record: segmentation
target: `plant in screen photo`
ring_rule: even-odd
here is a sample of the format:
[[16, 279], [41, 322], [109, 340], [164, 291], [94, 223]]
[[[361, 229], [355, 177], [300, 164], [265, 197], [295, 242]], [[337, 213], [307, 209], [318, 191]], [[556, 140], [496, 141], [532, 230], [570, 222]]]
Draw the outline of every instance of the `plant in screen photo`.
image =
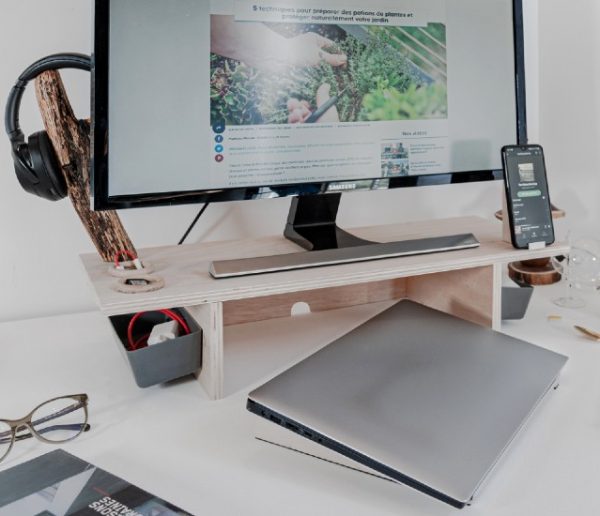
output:
[[264, 123], [259, 109], [260, 99], [252, 85], [257, 79], [258, 72], [242, 63], [227, 59], [211, 54], [211, 68], [212, 72], [210, 88], [211, 108], [211, 121], [237, 121], [236, 125], [254, 125]]
[[313, 113], [317, 108], [317, 91], [324, 84], [330, 85], [330, 97], [337, 97], [336, 106], [340, 122], [407, 120], [445, 118], [447, 114], [445, 43], [445, 27], [441, 24], [431, 24], [427, 28], [379, 27], [361, 27], [345, 28], [333, 25], [294, 25], [270, 24], [271, 29], [286, 37], [292, 37], [305, 32], [314, 32], [334, 43], [322, 50], [332, 54], [343, 54], [348, 58], [344, 66], [333, 66], [324, 61], [315, 66], [289, 66], [275, 70], [257, 69], [235, 60], [211, 54], [211, 113], [213, 121], [222, 121], [229, 125], [287, 124], [289, 115], [288, 104], [291, 98], [303, 102]]
[[419, 80], [411, 74], [404, 59], [399, 58], [397, 51], [387, 44], [385, 38], [371, 36], [365, 44], [354, 37], [348, 36], [333, 49], [337, 53], [343, 53], [348, 56], [347, 67], [333, 67], [329, 64], [323, 63], [317, 67], [304, 70], [304, 80], [299, 81], [294, 89], [286, 94], [309, 102], [314, 101], [316, 91], [322, 83], [327, 83], [332, 87], [331, 94], [335, 95], [342, 94], [337, 104], [340, 120], [344, 122], [358, 122], [364, 96], [370, 92], [383, 87], [397, 88], [402, 91]]
[[367, 94], [363, 100], [363, 107], [359, 118], [366, 121], [407, 120], [447, 118], [447, 94], [445, 85], [439, 84], [418, 87], [412, 83], [408, 89], [402, 92], [395, 88], [381, 88]]

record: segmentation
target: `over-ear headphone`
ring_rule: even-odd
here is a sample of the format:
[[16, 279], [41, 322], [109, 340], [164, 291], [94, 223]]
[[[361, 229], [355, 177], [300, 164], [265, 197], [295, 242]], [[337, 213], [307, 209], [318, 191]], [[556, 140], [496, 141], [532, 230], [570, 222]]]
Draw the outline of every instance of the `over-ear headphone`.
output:
[[28, 192], [49, 200], [56, 201], [67, 196], [67, 185], [53, 147], [46, 131], [40, 131], [33, 134], [26, 140], [19, 124], [19, 117], [21, 101], [27, 84], [45, 71], [72, 68], [87, 71], [91, 71], [91, 57], [81, 54], [57, 54], [40, 59], [27, 68], [20, 76], [11, 91], [7, 101], [5, 113], [5, 128], [11, 142], [16, 175], [22, 187]]

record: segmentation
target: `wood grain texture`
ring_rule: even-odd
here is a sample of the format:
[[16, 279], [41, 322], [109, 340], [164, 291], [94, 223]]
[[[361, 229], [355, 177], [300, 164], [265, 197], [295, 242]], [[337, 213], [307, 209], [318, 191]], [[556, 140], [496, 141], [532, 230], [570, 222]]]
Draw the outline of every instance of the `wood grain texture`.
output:
[[202, 329], [203, 333], [202, 339], [202, 368], [199, 373], [198, 380], [206, 391], [210, 399], [217, 400], [223, 398], [224, 371], [223, 310], [222, 303], [211, 303], [187, 308], [188, 311]]
[[244, 277], [215, 280], [209, 273], [209, 263], [213, 260], [288, 253], [301, 251], [296, 245], [280, 236], [225, 242], [214, 242], [139, 250], [141, 259], [151, 261], [155, 267], [155, 272], [165, 279], [165, 288], [158, 292], [131, 296], [114, 292], [114, 279], [108, 274], [106, 265], [95, 255], [83, 255], [82, 260], [93, 285], [102, 311], [111, 315], [175, 306], [191, 306], [207, 303], [262, 298], [276, 295], [393, 280], [417, 275], [487, 266], [497, 263], [508, 263], [517, 260], [537, 258], [563, 254], [568, 247], [559, 243], [542, 250], [517, 250], [502, 240], [501, 223], [474, 217], [457, 218], [362, 228], [352, 230], [358, 237], [384, 242], [405, 239], [473, 232], [482, 244], [479, 248], [466, 250], [396, 258]]
[[502, 325], [502, 303], [503, 281], [505, 266], [505, 264], [499, 263], [495, 263], [493, 266], [493, 276], [492, 281], [493, 281], [492, 304], [492, 317], [491, 326], [494, 331], [501, 331]]
[[556, 270], [551, 261], [547, 259], [544, 264], [534, 260], [530, 261], [514, 262], [509, 264], [508, 269], [509, 277], [518, 283], [522, 283], [533, 286], [551, 285], [559, 282], [562, 278], [560, 272]]
[[308, 304], [312, 313], [343, 308], [347, 307], [402, 299], [406, 297], [406, 278], [355, 285], [281, 294], [257, 299], [247, 299], [225, 302], [224, 307], [224, 324], [227, 326], [285, 317], [290, 317], [292, 309], [296, 303], [304, 303]]
[[104, 262], [110, 262], [118, 252], [126, 250], [136, 253], [134, 246], [123, 226], [117, 213], [113, 211], [93, 212], [91, 208], [90, 193], [90, 122], [77, 120], [74, 114], [59, 73], [55, 71], [48, 71], [41, 74], [35, 81], [35, 89], [45, 128], [53, 145], [65, 177], [68, 189], [68, 195], [85, 228]]
[[494, 315], [495, 303], [494, 296], [495, 288], [501, 288], [501, 284], [496, 286], [494, 266], [490, 266], [473, 268], [412, 277], [408, 279], [407, 288], [407, 298], [427, 306], [483, 326], [495, 327]]

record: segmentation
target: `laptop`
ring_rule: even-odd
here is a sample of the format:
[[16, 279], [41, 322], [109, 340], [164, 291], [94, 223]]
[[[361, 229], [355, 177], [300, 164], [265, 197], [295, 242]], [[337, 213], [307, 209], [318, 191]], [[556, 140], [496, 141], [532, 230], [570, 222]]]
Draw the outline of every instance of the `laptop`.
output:
[[250, 393], [247, 404], [248, 410], [330, 450], [375, 473], [404, 484], [457, 508], [462, 508], [470, 502], [484, 480], [546, 393], [556, 385], [558, 375], [568, 359], [562, 355], [409, 301], [401, 301]]

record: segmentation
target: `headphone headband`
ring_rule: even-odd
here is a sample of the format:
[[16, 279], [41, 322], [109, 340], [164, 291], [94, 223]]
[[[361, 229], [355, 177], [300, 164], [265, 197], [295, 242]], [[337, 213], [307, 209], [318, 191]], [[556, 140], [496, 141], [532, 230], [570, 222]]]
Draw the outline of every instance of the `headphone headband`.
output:
[[6, 104], [5, 115], [5, 128], [11, 142], [15, 145], [20, 144], [24, 142], [24, 135], [20, 127], [19, 120], [19, 114], [21, 102], [24, 92], [28, 83], [46, 71], [64, 69], [78, 69], [86, 71], [90, 71], [92, 67], [91, 57], [82, 54], [73, 53], [71, 54], [56, 54], [45, 57], [37, 61], [28, 67], [19, 77], [16, 83], [11, 90]]

